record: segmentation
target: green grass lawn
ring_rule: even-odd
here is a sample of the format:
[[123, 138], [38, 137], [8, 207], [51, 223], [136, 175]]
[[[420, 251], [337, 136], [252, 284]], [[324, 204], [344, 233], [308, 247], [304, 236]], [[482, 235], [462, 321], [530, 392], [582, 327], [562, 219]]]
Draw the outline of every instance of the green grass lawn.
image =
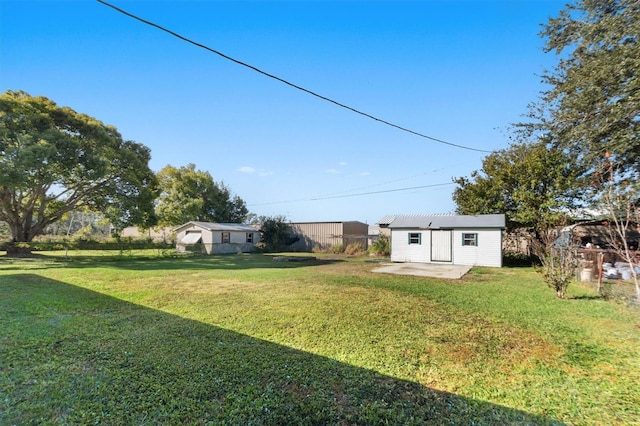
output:
[[0, 258], [0, 424], [251, 424], [255, 425], [308, 424], [640, 424], [640, 307], [604, 300], [579, 283], [571, 284], [568, 300], [558, 300], [531, 268], [475, 268], [460, 282], [376, 274], [367, 258], [327, 257], [308, 262], [274, 262], [270, 256], [252, 255], [162, 257], [153, 251], [120, 255], [47, 253], [31, 259]]

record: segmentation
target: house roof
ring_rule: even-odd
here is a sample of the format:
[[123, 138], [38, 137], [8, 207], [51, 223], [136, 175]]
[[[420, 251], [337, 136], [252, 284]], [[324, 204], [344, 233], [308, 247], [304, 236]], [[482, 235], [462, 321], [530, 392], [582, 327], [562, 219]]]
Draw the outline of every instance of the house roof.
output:
[[310, 221], [306, 222], [290, 222], [289, 225], [293, 225], [312, 224], [336, 224], [334, 223], [343, 224], [356, 224], [367, 225], [366, 223], [358, 221]]
[[488, 214], [486, 215], [387, 215], [378, 221], [379, 225], [392, 229], [397, 228], [439, 229], [444, 228], [505, 228], [505, 214]]
[[190, 221], [176, 228], [176, 231], [179, 232], [183, 228], [190, 226], [196, 226], [209, 231], [219, 231], [230, 232], [234, 231], [239, 232], [256, 232], [259, 230], [253, 226], [245, 224], [231, 223], [218, 223], [208, 222]]

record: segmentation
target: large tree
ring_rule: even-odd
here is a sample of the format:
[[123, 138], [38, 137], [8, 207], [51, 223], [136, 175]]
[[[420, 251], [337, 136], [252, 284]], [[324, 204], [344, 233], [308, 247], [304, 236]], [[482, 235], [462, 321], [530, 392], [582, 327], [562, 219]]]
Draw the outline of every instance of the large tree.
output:
[[507, 216], [507, 228], [526, 227], [540, 229], [546, 228], [562, 219], [575, 202], [574, 194], [577, 170], [563, 151], [548, 147], [544, 142], [512, 144], [509, 148], [491, 153], [483, 159], [481, 169], [472, 172], [470, 176], [455, 178], [454, 182], [458, 185], [453, 194], [457, 213], [462, 214], [488, 214], [503, 213]]
[[153, 202], [156, 197], [156, 177], [148, 166], [151, 151], [142, 144], [123, 140], [115, 127], [107, 125], [87, 115], [79, 113], [67, 107], [60, 107], [46, 97], [33, 97], [23, 92], [8, 91], [0, 96], [0, 220], [8, 224], [13, 242], [29, 242], [49, 225], [56, 222], [66, 213], [81, 207], [100, 212], [119, 228], [132, 224], [147, 226], [154, 224]]
[[161, 190], [158, 204], [156, 209], [159, 220], [162, 225], [175, 226], [180, 225], [189, 221], [203, 221], [229, 223], [242, 223], [248, 215], [248, 210], [244, 201], [238, 195], [233, 195], [228, 187], [223, 183], [216, 183], [209, 172], [197, 170], [194, 164], [189, 164], [178, 168], [168, 165], [158, 172], [157, 176], [160, 184]]
[[538, 129], [585, 166], [584, 170], [588, 173], [596, 169], [605, 152], [611, 152], [627, 170], [640, 171], [640, 54], [640, 0], [581, 0], [568, 5], [545, 25], [541, 35], [546, 38], [546, 51], [559, 54], [559, 62], [555, 68], [544, 73], [543, 80], [550, 86], [530, 114], [536, 119]]

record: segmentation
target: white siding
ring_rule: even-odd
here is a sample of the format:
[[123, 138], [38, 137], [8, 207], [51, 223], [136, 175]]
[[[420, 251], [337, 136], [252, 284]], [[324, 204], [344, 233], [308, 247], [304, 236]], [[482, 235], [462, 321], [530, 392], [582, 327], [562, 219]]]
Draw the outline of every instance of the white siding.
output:
[[[472, 228], [468, 229], [456, 229], [453, 236], [454, 264], [465, 265], [500, 267], [502, 266], [502, 231], [499, 229], [483, 229]], [[462, 246], [463, 233], [474, 233], [478, 234], [478, 246]]]
[[[431, 243], [429, 230], [393, 230], [391, 234], [391, 261], [400, 262], [417, 262], [426, 263], [430, 262], [430, 249]], [[421, 244], [409, 244], [409, 233], [417, 233], [421, 234]]]
[[187, 233], [192, 232], [201, 232], [202, 238], [202, 242], [204, 245], [211, 244], [212, 240], [212, 234], [206, 230], [192, 224], [187, 226], [180, 229], [176, 236], [176, 241], [179, 242]]
[[[184, 250], [183, 245], [179, 245], [181, 240], [188, 232], [200, 232], [202, 237], [202, 247], [204, 253], [211, 254], [236, 253], [253, 251], [256, 243], [260, 241], [260, 234], [257, 230], [250, 233], [254, 234], [252, 243], [247, 243], [247, 234], [251, 231], [212, 231], [191, 223], [183, 227], [182, 226], [176, 236], [178, 250]], [[222, 232], [230, 232], [230, 243], [222, 244]]]
[[[451, 264], [464, 265], [502, 267], [502, 230], [493, 228], [470, 228], [468, 229], [456, 229], [452, 231], [401, 229], [393, 229], [391, 235], [391, 262], [448, 263], [431, 259], [443, 259], [449, 249], [447, 238], [438, 238], [446, 236], [445, 232], [451, 234], [452, 258]], [[464, 233], [478, 234], [477, 246], [462, 246], [462, 237]], [[409, 244], [409, 233], [421, 233], [421, 244]], [[433, 248], [431, 238], [432, 234], [437, 238], [433, 240]], [[442, 252], [436, 253], [436, 249]], [[430, 250], [434, 250], [433, 255]]]
[[[229, 242], [232, 244], [242, 244], [246, 243], [246, 238], [247, 232], [241, 231], [212, 231], [213, 238], [212, 242], [215, 244], [222, 244], [222, 234], [225, 232], [230, 234], [229, 237], [230, 238]], [[254, 244], [259, 241], [259, 233], [256, 231], [254, 234], [254, 238], [253, 242]]]

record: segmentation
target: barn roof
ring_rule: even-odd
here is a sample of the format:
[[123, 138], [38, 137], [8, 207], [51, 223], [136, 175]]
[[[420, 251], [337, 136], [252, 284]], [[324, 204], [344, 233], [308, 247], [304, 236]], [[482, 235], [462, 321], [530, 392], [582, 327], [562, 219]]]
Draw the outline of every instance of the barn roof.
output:
[[245, 224], [231, 223], [219, 223], [207, 222], [191, 221], [176, 228], [176, 231], [178, 231], [186, 226], [193, 225], [209, 231], [222, 231], [229, 232], [233, 231], [242, 232], [254, 232], [258, 230], [253, 226]]
[[488, 214], [486, 215], [387, 215], [377, 222], [380, 226], [387, 227], [391, 229], [398, 228], [434, 229], [449, 228], [505, 228], [505, 214]]

